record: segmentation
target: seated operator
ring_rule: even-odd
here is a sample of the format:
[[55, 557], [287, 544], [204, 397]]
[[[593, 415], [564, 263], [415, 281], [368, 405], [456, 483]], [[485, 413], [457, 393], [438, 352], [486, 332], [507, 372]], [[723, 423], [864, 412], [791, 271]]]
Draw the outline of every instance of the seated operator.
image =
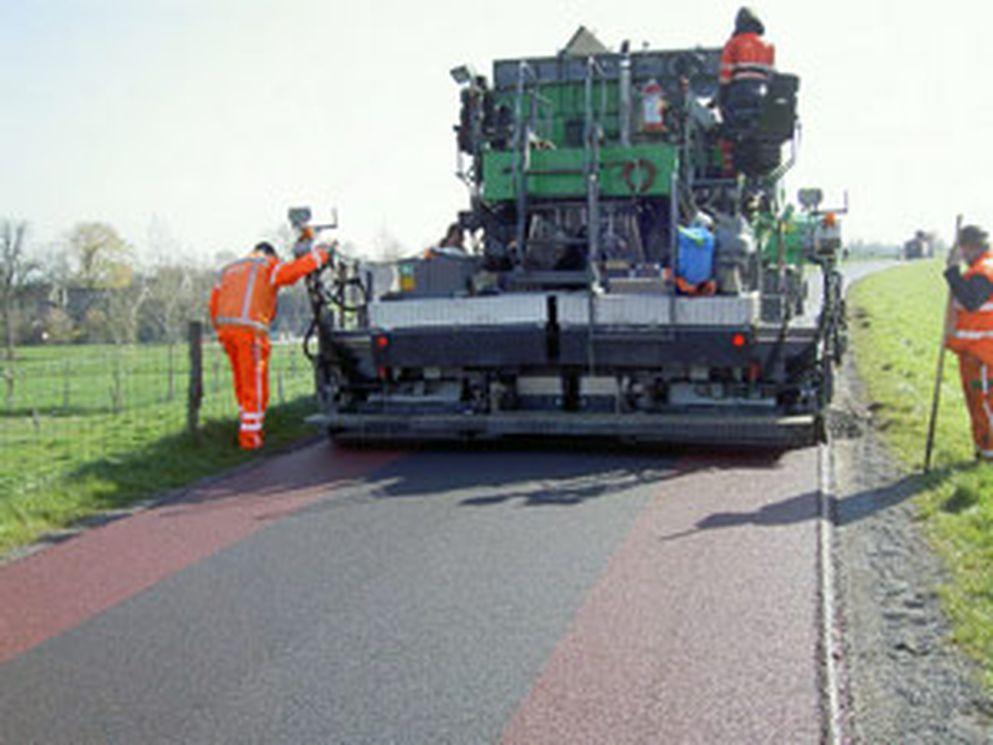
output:
[[437, 244], [427, 249], [425, 253], [425, 258], [430, 258], [443, 255], [454, 256], [465, 256], [467, 254], [464, 243], [464, 230], [457, 221], [449, 226], [445, 235]]
[[721, 146], [724, 157], [725, 172], [733, 172], [731, 165], [732, 142], [748, 132], [758, 122], [771, 77], [774, 70], [775, 47], [763, 40], [764, 26], [756, 14], [750, 8], [744, 7], [738, 11], [733, 34], [723, 48], [719, 77], [720, 86], [718, 98], [725, 129], [731, 139], [722, 141]]

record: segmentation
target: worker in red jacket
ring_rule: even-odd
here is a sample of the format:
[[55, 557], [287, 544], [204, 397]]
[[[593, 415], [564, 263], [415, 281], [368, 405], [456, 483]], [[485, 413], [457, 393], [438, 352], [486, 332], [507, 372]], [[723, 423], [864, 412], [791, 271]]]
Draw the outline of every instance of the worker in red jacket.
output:
[[231, 363], [235, 392], [240, 412], [239, 447], [252, 450], [262, 447], [264, 418], [268, 400], [268, 362], [271, 348], [268, 331], [277, 309], [277, 295], [279, 288], [293, 284], [303, 277], [320, 268], [329, 261], [329, 251], [323, 247], [312, 248], [294, 261], [280, 262], [272, 245], [265, 242], [257, 244], [249, 256], [224, 267], [210, 297], [209, 311], [212, 323]]
[[734, 33], [725, 45], [722, 53], [719, 80], [722, 86], [741, 80], [758, 80], [767, 82], [774, 68], [775, 60], [775, 46], [762, 40], [765, 30], [763, 23], [751, 9], [744, 7], [737, 12]]
[[719, 101], [727, 137], [721, 143], [725, 173], [729, 175], [734, 171], [732, 160], [733, 142], [749, 135], [749, 130], [759, 121], [769, 81], [774, 70], [775, 58], [775, 47], [763, 40], [765, 28], [758, 16], [749, 8], [743, 7], [738, 11], [733, 34], [723, 48], [719, 77]]
[[[961, 230], [957, 247], [950, 252], [945, 276], [952, 293], [955, 325], [949, 330], [946, 343], [948, 348], [957, 353], [963, 390], [971, 421], [977, 459], [993, 461], [993, 255], [990, 251], [986, 232], [973, 224]], [[964, 260], [968, 267], [964, 274], [960, 269], [960, 263]]]

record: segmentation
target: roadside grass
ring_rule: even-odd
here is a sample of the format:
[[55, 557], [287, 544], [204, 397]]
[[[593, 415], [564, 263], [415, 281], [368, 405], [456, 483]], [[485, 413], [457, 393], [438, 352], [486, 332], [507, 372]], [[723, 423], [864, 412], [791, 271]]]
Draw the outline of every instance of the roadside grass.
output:
[[[920, 471], [923, 460], [938, 349], [947, 294], [940, 260], [914, 262], [869, 277], [855, 286], [849, 296], [850, 318], [856, 364], [867, 389], [873, 413], [873, 424], [906, 469]], [[993, 466], [975, 463], [968, 416], [961, 391], [956, 355], [948, 352], [946, 358], [931, 475], [920, 477], [916, 511], [929, 541], [948, 569], [949, 580], [939, 591], [952, 624], [954, 641], [980, 663], [986, 688], [993, 691]]]
[[[204, 393], [200, 429], [195, 439], [185, 431], [188, 366], [186, 348], [179, 345], [170, 352], [165, 346], [22, 348], [15, 363], [0, 363], [15, 376], [14, 389], [0, 387], [0, 555], [104, 510], [122, 508], [257, 456], [240, 452], [236, 446], [237, 412], [227, 362], [217, 344], [204, 343]], [[314, 410], [312, 372], [297, 345], [274, 347], [270, 377], [272, 402], [266, 421], [267, 447], [278, 447], [314, 433], [302, 419]]]

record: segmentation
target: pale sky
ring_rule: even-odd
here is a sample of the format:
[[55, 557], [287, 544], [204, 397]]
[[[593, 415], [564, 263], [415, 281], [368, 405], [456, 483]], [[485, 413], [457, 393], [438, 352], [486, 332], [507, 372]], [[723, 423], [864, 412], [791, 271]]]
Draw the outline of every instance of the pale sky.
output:
[[[56, 242], [79, 220], [106, 220], [142, 250], [150, 232], [165, 231], [205, 260], [221, 251], [241, 253], [283, 221], [287, 206], [309, 203], [319, 219], [338, 206], [342, 237], [369, 251], [384, 228], [412, 251], [433, 242], [467, 201], [466, 190], [454, 176], [458, 92], [447, 71], [465, 61], [490, 76], [492, 59], [555, 54], [582, 23], [613, 49], [625, 38], [657, 48], [723, 45], [739, 2], [613, 2], [577, 0], [477, 2], [231, 0], [0, 0], [0, 216], [29, 220], [36, 243]], [[969, 221], [993, 226], [993, 153], [985, 140], [993, 130], [993, 89], [982, 54], [993, 23], [993, 4], [955, 0], [919, 9], [909, 2], [767, 0], [755, 5], [777, 50], [778, 68], [801, 76], [800, 109], [804, 129], [799, 162], [786, 187], [820, 186], [835, 203], [849, 190], [852, 211], [846, 222], [847, 237], [900, 243], [920, 226], [948, 235], [960, 210]]]

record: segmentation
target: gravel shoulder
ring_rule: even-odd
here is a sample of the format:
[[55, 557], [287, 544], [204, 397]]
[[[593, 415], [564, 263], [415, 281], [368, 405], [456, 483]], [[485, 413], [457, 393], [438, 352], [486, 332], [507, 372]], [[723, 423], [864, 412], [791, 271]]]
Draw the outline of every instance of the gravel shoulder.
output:
[[836, 485], [834, 549], [838, 620], [843, 643], [841, 686], [847, 741], [861, 743], [993, 743], [993, 703], [980, 689], [976, 667], [949, 643], [949, 629], [936, 590], [947, 578], [939, 560], [931, 553], [915, 522], [913, 498], [922, 487], [915, 475], [900, 472], [872, 427], [872, 412], [857, 375], [852, 355], [848, 355], [841, 374], [832, 419], [833, 444], [832, 448]]

